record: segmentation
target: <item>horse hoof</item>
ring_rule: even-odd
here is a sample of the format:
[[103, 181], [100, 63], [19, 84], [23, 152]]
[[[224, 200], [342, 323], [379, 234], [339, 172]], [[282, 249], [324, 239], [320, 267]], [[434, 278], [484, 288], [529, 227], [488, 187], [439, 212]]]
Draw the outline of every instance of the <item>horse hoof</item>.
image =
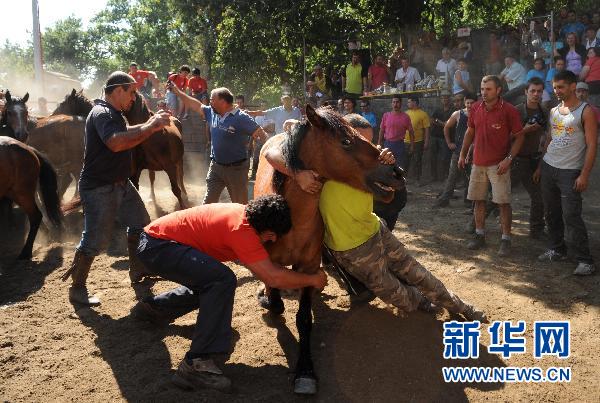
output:
[[258, 294], [257, 297], [259, 304], [262, 308], [267, 309], [271, 314], [276, 315], [280, 315], [284, 313], [285, 307], [283, 301], [280, 299], [272, 300], [264, 294], [264, 289], [261, 289]]
[[317, 380], [313, 378], [300, 377], [295, 379], [294, 384], [295, 382], [294, 389], [294, 393], [298, 394], [309, 395], [313, 395], [317, 393]]

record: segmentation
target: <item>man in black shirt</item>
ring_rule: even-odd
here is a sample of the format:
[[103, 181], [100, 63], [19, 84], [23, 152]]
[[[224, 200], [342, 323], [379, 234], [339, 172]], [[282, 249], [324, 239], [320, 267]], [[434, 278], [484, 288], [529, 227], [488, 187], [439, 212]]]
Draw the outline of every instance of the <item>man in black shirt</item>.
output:
[[[431, 172], [432, 182], [440, 181], [446, 178], [448, 171], [451, 153], [445, 141], [443, 128], [449, 118], [455, 110], [450, 103], [450, 96], [443, 93], [441, 97], [441, 107], [435, 110], [432, 115], [431, 124], [431, 141], [430, 146]], [[457, 102], [462, 106], [462, 98]]]
[[84, 162], [80, 178], [79, 187], [84, 214], [84, 229], [71, 266], [63, 276], [63, 281], [72, 276], [72, 284], [69, 290], [69, 298], [71, 302], [87, 305], [99, 305], [99, 299], [87, 293], [86, 282], [93, 259], [104, 248], [111, 234], [115, 218], [127, 226], [131, 281], [136, 282], [142, 279], [143, 267], [137, 258], [136, 251], [140, 233], [145, 225], [149, 223], [149, 216], [137, 191], [130, 181], [132, 157], [130, 150], [170, 123], [169, 114], [162, 112], [153, 115], [146, 123], [134, 126], [128, 126], [122, 112], [130, 109], [135, 99], [136, 87], [134, 78], [124, 72], [113, 72], [105, 82], [103, 99], [97, 99], [86, 120]]

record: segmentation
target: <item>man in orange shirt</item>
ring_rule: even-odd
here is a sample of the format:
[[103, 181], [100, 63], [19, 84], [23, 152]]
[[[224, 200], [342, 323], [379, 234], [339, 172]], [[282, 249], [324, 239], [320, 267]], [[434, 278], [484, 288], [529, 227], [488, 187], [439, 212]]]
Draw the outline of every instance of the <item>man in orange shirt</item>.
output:
[[188, 88], [190, 91], [190, 95], [198, 100], [202, 101], [202, 98], [207, 98], [207, 83], [205, 79], [201, 77], [200, 73], [200, 69], [196, 67], [192, 71], [192, 76], [188, 82]]
[[150, 98], [152, 92], [150, 87], [149, 89], [147, 84], [149, 81], [154, 89], [159, 89], [160, 85], [159, 81], [155, 72], [151, 71], [142, 70], [138, 69], [137, 63], [131, 62], [129, 70], [129, 74], [135, 79], [136, 83], [136, 90], [138, 91], [147, 98]]
[[181, 284], [178, 288], [144, 300], [133, 309], [132, 313], [140, 318], [156, 322], [167, 323], [195, 310], [199, 311], [190, 348], [172, 378], [176, 385], [186, 388], [200, 388], [229, 389], [231, 382], [213, 361], [214, 356], [230, 354], [232, 334], [231, 324], [234, 298], [237, 281], [235, 273], [223, 261], [238, 261], [269, 287], [287, 289], [310, 287], [321, 289], [327, 284], [327, 277], [321, 269], [315, 274], [304, 274], [288, 270], [272, 262], [264, 246], [268, 242], [273, 242], [290, 231], [292, 225], [289, 206], [281, 195], [269, 195], [252, 200], [246, 205], [231, 203], [214, 203], [175, 212], [157, 219], [145, 227], [140, 239], [137, 255], [150, 271], [168, 280]]
[[[189, 65], [182, 65], [180, 68], [178, 73], [171, 74], [168, 78], [168, 81], [170, 81], [182, 91], [185, 92], [188, 87], [189, 82], [188, 77], [191, 71]], [[183, 118], [185, 111], [185, 105], [177, 99], [173, 92], [169, 91], [167, 98], [167, 102], [172, 109], [175, 115], [179, 118]]]

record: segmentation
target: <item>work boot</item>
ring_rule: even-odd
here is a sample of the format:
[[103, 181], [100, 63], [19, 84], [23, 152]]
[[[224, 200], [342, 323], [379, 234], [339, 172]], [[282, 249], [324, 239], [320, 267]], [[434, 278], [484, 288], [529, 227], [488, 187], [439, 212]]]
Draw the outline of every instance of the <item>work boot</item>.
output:
[[89, 306], [95, 306], [100, 304], [100, 300], [96, 297], [89, 294], [86, 287], [86, 283], [94, 256], [88, 256], [78, 250], [77, 249], [73, 261], [67, 272], [61, 277], [64, 282], [70, 277], [72, 277], [72, 284], [69, 290], [69, 298], [70, 302]]
[[137, 255], [137, 250], [139, 242], [139, 234], [132, 235], [131, 234], [127, 236], [127, 241], [129, 261], [129, 275], [131, 283], [133, 284], [141, 282], [144, 278], [150, 274], [146, 268]]
[[190, 364], [186, 358], [184, 358], [172, 378], [173, 383], [178, 386], [185, 389], [199, 389], [206, 388], [215, 389], [223, 391], [227, 391], [231, 386], [231, 380], [225, 376], [213, 361], [212, 359], [204, 359], [198, 358], [191, 360]]
[[171, 323], [176, 319], [176, 316], [169, 312], [163, 309], [156, 306], [152, 303], [150, 299], [147, 298], [142, 301], [139, 301], [131, 310], [129, 314], [139, 320], [152, 323], [159, 326], [166, 326]]

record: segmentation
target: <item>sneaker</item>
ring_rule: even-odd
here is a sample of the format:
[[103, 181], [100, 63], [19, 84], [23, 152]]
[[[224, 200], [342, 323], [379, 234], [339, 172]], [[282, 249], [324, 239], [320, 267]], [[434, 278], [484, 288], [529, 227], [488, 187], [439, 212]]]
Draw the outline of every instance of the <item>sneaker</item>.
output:
[[499, 248], [497, 254], [501, 257], [506, 257], [510, 255], [511, 245], [511, 241], [507, 239], [501, 239]]
[[489, 321], [487, 317], [483, 311], [469, 304], [465, 304], [466, 306], [465, 310], [461, 313], [463, 317], [469, 321], [479, 321], [482, 323], [489, 323]]
[[590, 275], [595, 272], [595, 265], [592, 263], [579, 262], [573, 274], [575, 275], [584, 276]]
[[548, 249], [547, 251], [542, 254], [538, 256], [537, 260], [541, 262], [552, 262], [565, 261], [567, 258], [567, 256], [552, 249]]
[[185, 357], [180, 364], [172, 378], [172, 381], [175, 385], [184, 389], [202, 389], [206, 388], [215, 389], [223, 391], [230, 389], [231, 385], [231, 380], [225, 376], [213, 361], [212, 359], [203, 360], [199, 358], [191, 360], [191, 365]]
[[427, 313], [436, 314], [441, 312], [442, 308], [433, 303], [427, 298], [423, 296], [417, 308], [419, 310]]
[[130, 314], [133, 317], [141, 321], [150, 322], [156, 325], [161, 326], [165, 326], [171, 323], [176, 319], [174, 315], [170, 314], [164, 310], [157, 307], [152, 304], [148, 301], [140, 301], [131, 309]]
[[433, 204], [432, 208], [441, 208], [448, 207], [450, 203], [449, 204], [449, 200], [444, 198], [445, 199], [437, 199], [435, 203]]
[[467, 248], [471, 250], [477, 250], [483, 248], [486, 244], [485, 239], [485, 235], [475, 234], [472, 240], [467, 244]]

